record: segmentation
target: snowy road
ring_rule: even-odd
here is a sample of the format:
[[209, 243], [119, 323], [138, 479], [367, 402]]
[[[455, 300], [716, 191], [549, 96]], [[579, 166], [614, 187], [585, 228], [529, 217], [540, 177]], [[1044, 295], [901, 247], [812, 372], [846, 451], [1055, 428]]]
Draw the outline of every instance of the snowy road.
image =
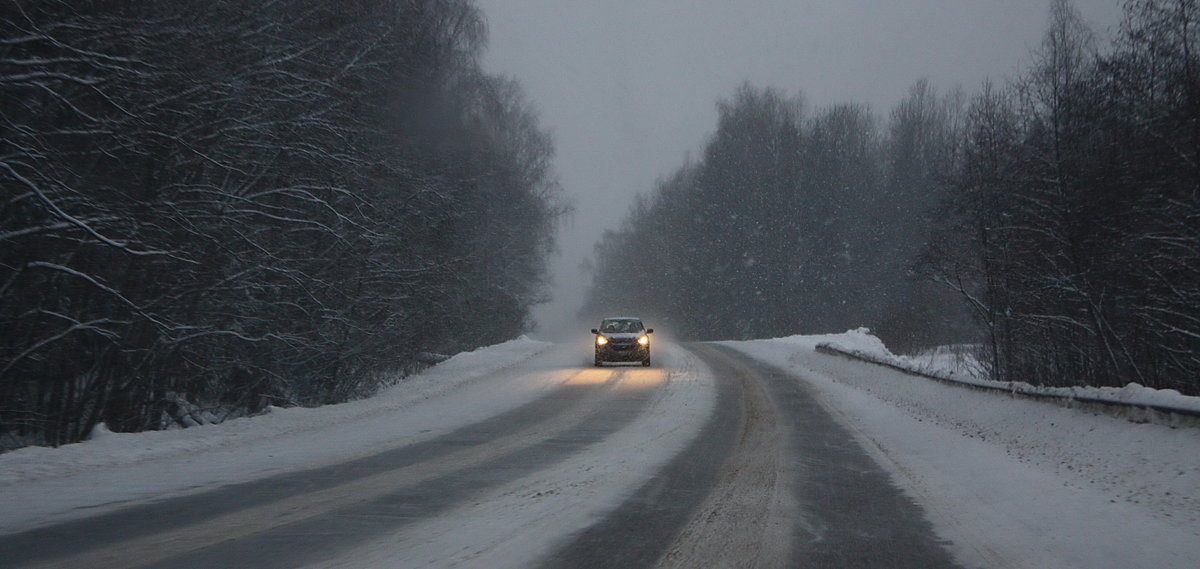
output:
[[[295, 471], [178, 497], [166, 497], [106, 513], [0, 538], [7, 567], [163, 568], [440, 565], [523, 566], [534, 562], [546, 567], [863, 566], [901, 558], [927, 568], [950, 565], [918, 512], [835, 422], [800, 391], [798, 383], [725, 350], [698, 345], [694, 354], [677, 350], [665, 358], [669, 367], [562, 368], [560, 384], [528, 403], [437, 437], [340, 463]], [[621, 488], [585, 473], [631, 460], [619, 453], [652, 450], [653, 441], [681, 427], [661, 424], [661, 416], [678, 415], [691, 399], [683, 390], [717, 389], [711, 413], [695, 414], [681, 436], [667, 445], [686, 444], [678, 453], [654, 452], [658, 460], [628, 464]], [[582, 506], [593, 511], [588, 521], [575, 519], [551, 497], [568, 485], [607, 497]], [[559, 534], [549, 534], [532, 523], [526, 532], [503, 523], [506, 518], [521, 520], [540, 502], [547, 509], [537, 519], [560, 517]], [[526, 542], [531, 548], [495, 558], [488, 551], [509, 549]], [[454, 540], [430, 549], [442, 526]], [[475, 521], [494, 526], [469, 532], [458, 529]], [[801, 474], [800, 463], [818, 466]]]
[[560, 388], [526, 405], [427, 442], [411, 445], [336, 465], [286, 474], [178, 499], [171, 499], [69, 524], [44, 529], [4, 544], [12, 554], [8, 561], [20, 566], [68, 542], [82, 552], [65, 558], [56, 557], [33, 567], [290, 567], [332, 555], [359, 542], [422, 519], [429, 519], [490, 487], [545, 469], [623, 427], [644, 407], [661, 372], [637, 369], [585, 370], [573, 373]]
[[900, 492], [846, 430], [837, 424], [792, 375], [726, 348], [692, 344], [689, 348], [713, 369], [721, 390], [716, 412], [699, 439], [610, 516], [588, 530], [563, 550], [555, 552], [545, 567], [671, 567], [793, 567], [797, 568], [864, 567], [956, 567], [918, 508]]
[[[576, 348], [523, 340], [459, 356], [369, 400], [317, 409], [291, 409], [213, 427], [137, 435], [113, 435], [60, 449], [29, 449], [0, 456], [0, 567], [283, 568], [470, 567], [474, 568], [689, 567], [1187, 567], [1199, 535], [1187, 511], [1200, 469], [1170, 456], [1197, 451], [1195, 431], [1110, 420], [919, 382], [857, 362], [812, 353], [813, 337], [791, 341], [657, 346], [656, 367], [592, 368]], [[1072, 488], [1075, 481], [1030, 465], [1014, 443], [1001, 451], [965, 435], [953, 420], [916, 408], [943, 404], [946, 396], [978, 417], [993, 407], [1031, 424], [1081, 425], [1071, 447], [1090, 451], [1084, 427], [1108, 439], [1129, 431], [1158, 445], [1141, 445], [1131, 462], [1157, 461], [1142, 472], [1135, 505], [1120, 503], [1117, 491]], [[1064, 464], [1072, 461], [1043, 440], [1037, 449]], [[1104, 447], [1121, 467], [1120, 448]], [[1154, 489], [1153, 471], [1168, 471]]]

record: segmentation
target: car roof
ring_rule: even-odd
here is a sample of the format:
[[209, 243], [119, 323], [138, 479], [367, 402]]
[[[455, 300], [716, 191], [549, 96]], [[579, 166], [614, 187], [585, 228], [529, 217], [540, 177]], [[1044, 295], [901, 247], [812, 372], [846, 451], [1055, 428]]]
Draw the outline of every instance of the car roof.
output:
[[605, 321], [640, 321], [641, 319], [637, 317], [609, 317], [602, 320]]

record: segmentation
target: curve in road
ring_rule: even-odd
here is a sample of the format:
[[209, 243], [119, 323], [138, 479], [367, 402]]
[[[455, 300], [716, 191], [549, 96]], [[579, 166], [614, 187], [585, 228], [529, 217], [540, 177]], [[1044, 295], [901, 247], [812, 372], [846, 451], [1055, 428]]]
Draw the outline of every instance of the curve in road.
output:
[[[492, 418], [425, 441], [406, 444], [360, 459], [129, 507], [112, 513], [0, 537], [3, 567], [172, 568], [251, 567], [267, 569], [309, 565], [354, 566], [358, 547], [463, 508], [492, 490], [550, 471], [621, 433], [642, 437], [631, 429], [662, 394], [671, 374], [663, 369], [615, 368], [573, 370], [566, 381], [539, 399]], [[562, 538], [539, 558], [541, 568], [894, 567], [948, 568], [957, 566], [920, 510], [820, 404], [801, 379], [720, 345], [695, 344], [686, 346], [715, 378], [716, 401], [710, 414], [696, 414], [697, 437], [680, 439], [681, 450], [646, 477], [639, 476], [591, 525]], [[456, 561], [443, 559], [433, 565], [454, 566]], [[486, 557], [470, 561], [486, 567]]]
[[717, 567], [870, 568], [919, 567], [929, 569], [958, 567], [920, 509], [861, 448], [853, 436], [821, 406], [799, 378], [720, 345], [694, 344], [686, 346], [708, 364], [718, 378], [719, 399], [715, 412], [699, 438], [607, 518], [583, 532], [550, 556], [541, 568]]

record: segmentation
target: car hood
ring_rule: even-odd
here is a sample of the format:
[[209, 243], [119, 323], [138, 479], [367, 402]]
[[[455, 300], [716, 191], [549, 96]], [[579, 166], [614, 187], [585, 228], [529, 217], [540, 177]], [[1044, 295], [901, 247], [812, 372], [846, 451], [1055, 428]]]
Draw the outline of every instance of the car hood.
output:
[[644, 334], [640, 333], [601, 333], [600, 335], [604, 336], [611, 341], [631, 340], [635, 340]]

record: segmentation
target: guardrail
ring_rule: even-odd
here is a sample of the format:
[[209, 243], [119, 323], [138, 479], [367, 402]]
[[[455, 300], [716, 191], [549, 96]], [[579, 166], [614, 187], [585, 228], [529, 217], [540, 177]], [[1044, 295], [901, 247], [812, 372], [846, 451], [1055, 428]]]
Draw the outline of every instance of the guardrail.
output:
[[1007, 394], [1011, 396], [1056, 403], [1062, 406], [1075, 408], [1084, 407], [1091, 410], [1127, 419], [1134, 422], [1149, 422], [1174, 426], [1200, 427], [1200, 410], [1149, 403], [1138, 403], [1077, 394], [1059, 393], [1043, 391], [1032, 385], [1018, 382], [975, 382], [936, 374], [903, 366], [868, 353], [847, 349], [832, 343], [820, 343], [815, 348], [817, 352], [844, 357], [893, 369], [907, 374], [921, 377], [952, 385], [983, 391]]

